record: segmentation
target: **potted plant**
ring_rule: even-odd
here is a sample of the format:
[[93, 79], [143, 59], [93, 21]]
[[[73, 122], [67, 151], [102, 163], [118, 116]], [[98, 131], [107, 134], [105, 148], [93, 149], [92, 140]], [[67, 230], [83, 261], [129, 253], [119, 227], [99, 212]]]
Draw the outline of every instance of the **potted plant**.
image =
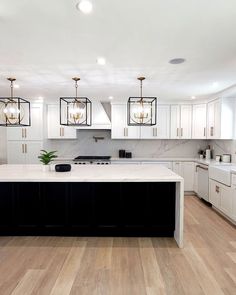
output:
[[41, 150], [41, 154], [38, 157], [43, 164], [43, 171], [49, 171], [50, 169], [50, 164], [56, 157], [57, 159], [57, 155], [54, 154], [58, 151], [51, 151], [49, 152], [45, 150]]

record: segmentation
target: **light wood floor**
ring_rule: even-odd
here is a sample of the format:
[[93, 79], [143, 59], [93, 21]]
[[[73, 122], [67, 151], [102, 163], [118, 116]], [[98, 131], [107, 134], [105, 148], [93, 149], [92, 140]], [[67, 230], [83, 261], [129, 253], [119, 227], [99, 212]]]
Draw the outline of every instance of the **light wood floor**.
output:
[[73, 294], [82, 295], [92, 295], [96, 294], [103, 295], [148, 295], [171, 294], [190, 295], [199, 294], [214, 295], [223, 294], [236, 295], [236, 229], [195, 197], [185, 197], [185, 249], [179, 249], [173, 239], [167, 238], [70, 238], [48, 237], [0, 237], [0, 295], [12, 294], [26, 295], [30, 294], [61, 295]]

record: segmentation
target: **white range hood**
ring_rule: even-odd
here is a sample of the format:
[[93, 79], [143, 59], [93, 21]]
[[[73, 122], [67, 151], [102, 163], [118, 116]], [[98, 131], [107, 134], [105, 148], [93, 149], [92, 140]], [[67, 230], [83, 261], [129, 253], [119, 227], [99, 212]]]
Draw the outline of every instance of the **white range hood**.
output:
[[111, 128], [111, 122], [101, 102], [97, 101], [92, 101], [92, 126], [77, 126], [76, 129], [86, 130], [87, 129], [91, 129], [110, 130]]

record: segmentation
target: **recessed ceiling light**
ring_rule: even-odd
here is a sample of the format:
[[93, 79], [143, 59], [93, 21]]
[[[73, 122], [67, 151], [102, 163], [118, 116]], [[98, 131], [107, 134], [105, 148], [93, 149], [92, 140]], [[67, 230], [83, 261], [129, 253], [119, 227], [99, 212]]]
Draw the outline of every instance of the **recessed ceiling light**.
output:
[[87, 14], [88, 14], [92, 12], [93, 6], [91, 2], [87, 0], [82, 0], [78, 2], [76, 6], [76, 8], [82, 12], [82, 13]]
[[172, 59], [168, 62], [171, 64], [181, 64], [185, 62], [186, 60], [183, 58], [176, 58]]
[[106, 63], [106, 59], [103, 57], [98, 57], [97, 60], [97, 64], [101, 65], [105, 65]]
[[197, 98], [195, 96], [191, 96], [192, 101], [193, 100]]
[[219, 85], [218, 82], [213, 82], [212, 86], [213, 84], [213, 87], [217, 87]]
[[112, 96], [107, 97], [111, 100], [113, 100], [114, 97]]
[[18, 84], [14, 84], [14, 88], [18, 89], [20, 86]]

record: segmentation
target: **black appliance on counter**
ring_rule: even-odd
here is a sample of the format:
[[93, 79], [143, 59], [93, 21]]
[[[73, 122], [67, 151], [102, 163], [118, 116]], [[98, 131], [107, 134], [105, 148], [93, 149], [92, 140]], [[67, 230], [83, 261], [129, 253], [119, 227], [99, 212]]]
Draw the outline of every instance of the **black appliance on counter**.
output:
[[74, 164], [83, 165], [89, 165], [87, 164], [94, 165], [107, 165], [111, 164], [111, 160], [110, 162], [111, 156], [78, 156], [73, 160], [74, 162]]

